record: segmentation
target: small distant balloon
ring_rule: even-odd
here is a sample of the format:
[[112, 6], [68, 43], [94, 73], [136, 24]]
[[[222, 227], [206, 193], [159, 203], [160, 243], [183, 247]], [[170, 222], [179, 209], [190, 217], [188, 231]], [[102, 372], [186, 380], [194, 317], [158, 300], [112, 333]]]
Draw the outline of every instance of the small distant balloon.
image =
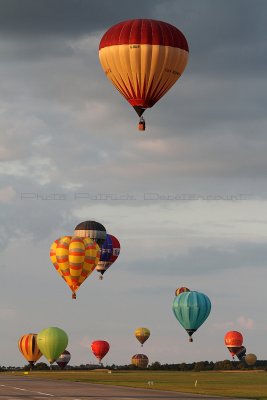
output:
[[85, 221], [80, 223], [76, 226], [74, 231], [74, 235], [77, 236], [84, 238], [88, 237], [93, 240], [101, 247], [104, 242], [106, 239], [106, 229], [101, 223], [94, 221]]
[[248, 366], [252, 366], [256, 364], [257, 360], [257, 356], [254, 354], [252, 353], [250, 353], [245, 356], [245, 361]]
[[137, 328], [134, 333], [136, 338], [141, 344], [142, 347], [143, 345], [150, 336], [150, 331], [149, 329], [144, 327], [139, 327], [141, 328]]
[[228, 349], [234, 360], [234, 357], [238, 352], [242, 346], [243, 342], [243, 337], [241, 333], [237, 331], [230, 331], [226, 333], [224, 339], [225, 345]]
[[91, 343], [91, 349], [96, 358], [100, 361], [99, 362], [100, 364], [102, 360], [108, 352], [110, 348], [110, 346], [108, 342], [103, 340], [96, 340]]
[[147, 368], [149, 361], [148, 357], [144, 354], [137, 354], [133, 356], [131, 360], [131, 363], [137, 367], [142, 368]]
[[182, 293], [185, 292], [190, 292], [190, 288], [189, 290], [187, 287], [180, 287], [176, 289], [175, 292], [175, 296], [177, 296]]
[[69, 362], [71, 358], [71, 355], [69, 351], [65, 350], [59, 357], [56, 361], [56, 362], [61, 369], [64, 369], [67, 365]]

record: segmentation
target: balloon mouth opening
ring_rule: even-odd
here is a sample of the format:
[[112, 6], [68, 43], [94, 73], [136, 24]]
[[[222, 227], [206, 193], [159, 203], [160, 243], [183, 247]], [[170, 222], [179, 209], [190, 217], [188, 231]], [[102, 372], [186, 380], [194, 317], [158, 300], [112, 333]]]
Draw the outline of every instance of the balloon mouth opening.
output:
[[197, 330], [195, 329], [186, 329], [187, 332], [189, 336], [189, 341], [192, 342], [193, 341], [192, 337], [193, 333]]
[[136, 102], [132, 101], [129, 101], [130, 103], [131, 104], [138, 115], [140, 118], [144, 112], [147, 109], [143, 107], [138, 105], [134, 104]]

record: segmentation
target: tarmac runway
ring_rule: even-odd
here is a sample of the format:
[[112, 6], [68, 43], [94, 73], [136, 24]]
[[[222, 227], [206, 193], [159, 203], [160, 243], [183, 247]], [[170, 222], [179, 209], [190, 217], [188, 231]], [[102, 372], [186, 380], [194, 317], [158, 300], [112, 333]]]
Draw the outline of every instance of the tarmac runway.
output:
[[27, 375], [23, 376], [0, 374], [0, 400], [47, 400], [54, 397], [54, 400], [132, 400], [137, 399], [141, 400], [176, 399], [193, 400], [197, 399], [222, 400], [232, 400], [229, 398], [198, 395], [173, 392], [161, 391], [150, 389], [139, 389], [114, 386], [93, 384], [80, 382], [74, 382], [33, 378]]

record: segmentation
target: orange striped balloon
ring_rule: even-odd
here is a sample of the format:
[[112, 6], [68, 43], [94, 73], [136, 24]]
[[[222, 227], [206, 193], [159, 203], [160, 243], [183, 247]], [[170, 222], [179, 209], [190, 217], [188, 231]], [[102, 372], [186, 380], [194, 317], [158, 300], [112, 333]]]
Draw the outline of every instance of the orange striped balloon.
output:
[[18, 347], [20, 351], [24, 357], [29, 363], [32, 368], [36, 360], [37, 362], [42, 355], [42, 354], [37, 344], [37, 334], [30, 333], [22, 336], [21, 337], [18, 342]]
[[50, 252], [50, 257], [53, 264], [58, 272], [64, 279], [72, 291], [72, 297], [76, 299], [76, 292], [80, 286], [94, 270], [99, 261], [100, 255], [100, 249], [97, 243], [88, 237], [84, 238], [76, 236], [65, 236], [58, 239], [51, 245]]

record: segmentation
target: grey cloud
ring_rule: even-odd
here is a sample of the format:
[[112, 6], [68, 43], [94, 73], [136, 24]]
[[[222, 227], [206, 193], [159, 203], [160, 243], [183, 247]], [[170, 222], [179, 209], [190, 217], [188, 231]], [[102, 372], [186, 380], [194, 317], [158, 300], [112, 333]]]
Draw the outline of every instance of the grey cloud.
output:
[[145, 2], [138, 0], [133, 3], [129, 1], [117, 0], [114, 2], [107, 0], [96, 1], [76, 0], [62, 0], [57, 1], [49, 0], [25, 0], [22, 2], [19, 0], [2, 0], [0, 6], [1, 11], [0, 16], [0, 29], [1, 35], [15, 36], [26, 35], [43, 35], [52, 36], [56, 35], [65, 36], [74, 36], [86, 34], [95, 31], [104, 29], [124, 19], [143, 17], [153, 14], [153, 8], [160, 0], [152, 1], [148, 0]]
[[145, 262], [141, 260], [137, 260], [134, 262], [129, 262], [126, 268], [133, 269], [143, 275], [149, 275], [152, 271], [157, 271], [157, 275], [161, 275], [178, 273], [184, 277], [194, 276], [195, 277], [209, 275], [217, 276], [217, 280], [223, 274], [232, 274], [233, 277], [240, 276], [240, 271], [248, 269], [262, 269], [266, 268], [267, 250], [265, 243], [243, 243], [241, 244], [231, 245], [231, 248], [222, 244], [221, 248], [217, 248], [213, 245], [212, 247], [192, 247], [187, 254], [174, 256], [172, 255], [166, 255], [166, 257], [158, 257], [153, 260], [153, 257]]

